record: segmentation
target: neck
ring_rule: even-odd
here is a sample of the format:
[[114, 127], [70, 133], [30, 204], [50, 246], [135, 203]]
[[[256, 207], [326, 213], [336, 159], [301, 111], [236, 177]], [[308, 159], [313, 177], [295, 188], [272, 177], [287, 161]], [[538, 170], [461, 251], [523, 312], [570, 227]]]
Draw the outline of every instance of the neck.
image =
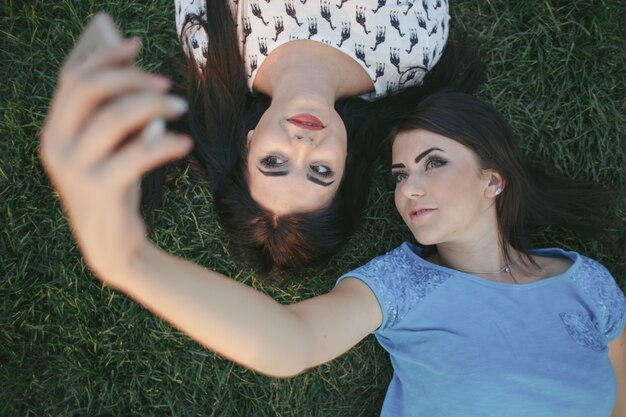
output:
[[[506, 274], [505, 267], [510, 266], [510, 262], [505, 259], [501, 245], [497, 244], [489, 248], [480, 248], [455, 245], [437, 245], [437, 261], [442, 265], [460, 271], [479, 275], [486, 274]], [[517, 259], [516, 251], [513, 251], [513, 258]]]
[[[437, 244], [437, 260], [440, 264], [453, 269], [464, 272], [475, 273], [479, 272], [492, 273], [501, 272], [503, 276], [507, 274], [503, 269], [508, 263], [504, 256], [503, 249], [497, 225], [496, 223], [490, 227], [481, 229], [488, 231], [462, 241], [448, 242]], [[511, 262], [514, 263], [519, 259], [519, 253], [508, 246], [508, 250], [512, 257]]]
[[301, 40], [289, 42], [273, 50], [259, 69], [253, 87], [257, 91], [270, 96], [273, 100], [277, 98], [283, 99], [291, 96], [302, 95], [332, 103], [341, 98], [355, 96], [365, 93], [373, 89], [372, 81], [366, 71], [352, 58], [333, 48], [318, 42]]

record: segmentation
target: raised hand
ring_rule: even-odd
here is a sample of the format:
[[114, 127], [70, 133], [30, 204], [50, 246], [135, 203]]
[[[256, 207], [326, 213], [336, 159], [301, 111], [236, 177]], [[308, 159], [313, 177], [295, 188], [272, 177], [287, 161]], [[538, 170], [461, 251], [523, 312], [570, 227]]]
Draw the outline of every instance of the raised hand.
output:
[[192, 144], [190, 139], [155, 129], [143, 130], [151, 121], [160, 118], [175, 118], [186, 110], [186, 103], [179, 98], [163, 94], [171, 85], [166, 78], [145, 73], [132, 65], [141, 45], [137, 39], [120, 40], [113, 23], [108, 16], [100, 14], [93, 19], [83, 33], [62, 67], [50, 109], [40, 137], [40, 157], [45, 170], [57, 192], [83, 256], [94, 273], [108, 285], [116, 287], [116, 277], [133, 262], [134, 256], [146, 238], [145, 226], [139, 212], [139, 181], [144, 173], [169, 161], [180, 158], [190, 151]]

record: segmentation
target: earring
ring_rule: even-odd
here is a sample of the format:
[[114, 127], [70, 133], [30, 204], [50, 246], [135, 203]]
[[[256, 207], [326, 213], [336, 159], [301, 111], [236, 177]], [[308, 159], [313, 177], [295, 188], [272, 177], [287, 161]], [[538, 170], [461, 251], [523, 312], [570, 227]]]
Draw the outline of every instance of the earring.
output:
[[502, 190], [499, 186], [495, 191], [495, 195], [497, 196], [498, 195], [502, 192]]

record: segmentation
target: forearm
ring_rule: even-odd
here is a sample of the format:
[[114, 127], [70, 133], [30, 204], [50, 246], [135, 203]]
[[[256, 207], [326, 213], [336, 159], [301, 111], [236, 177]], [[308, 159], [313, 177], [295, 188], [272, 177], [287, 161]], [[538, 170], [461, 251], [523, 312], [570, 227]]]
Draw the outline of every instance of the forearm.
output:
[[291, 376], [304, 370], [303, 350], [298, 335], [301, 331], [301, 324], [297, 316], [268, 296], [224, 276], [164, 252], [147, 242], [140, 250], [135, 263], [125, 274], [117, 288], [203, 345], [228, 358], [256, 371], [273, 376]]

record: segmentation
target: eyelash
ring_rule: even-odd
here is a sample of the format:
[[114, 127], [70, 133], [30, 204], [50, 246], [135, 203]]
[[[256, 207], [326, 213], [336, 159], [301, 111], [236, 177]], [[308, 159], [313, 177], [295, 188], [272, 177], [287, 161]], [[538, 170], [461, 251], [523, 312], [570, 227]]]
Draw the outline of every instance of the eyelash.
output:
[[[329, 178], [334, 176], [334, 172], [328, 167], [321, 165], [310, 165], [311, 170], [317, 175], [322, 177], [325, 178]], [[322, 168], [326, 170], [325, 172], [321, 172], [316, 169], [321, 168]]]
[[265, 157], [260, 161], [260, 162], [263, 167], [268, 168], [276, 168], [282, 166], [286, 161], [277, 156], [273, 155], [269, 155]]
[[[439, 168], [446, 165], [447, 161], [439, 157], [431, 156], [426, 159], [424, 163], [425, 167], [425, 171], [433, 169]], [[407, 172], [403, 171], [396, 171], [391, 173], [391, 178], [393, 183], [397, 184], [408, 177]]]
[[[447, 164], [447, 161], [439, 157], [435, 156], [429, 156], [425, 161], [425, 170], [428, 170], [432, 168], [439, 168]], [[435, 163], [434, 167], [433, 163]]]
[[407, 176], [406, 172], [402, 171], [395, 171], [397, 172], [392, 172], [390, 178], [393, 184], [397, 184], [401, 182], [400, 176], [403, 175], [406, 177]]
[[[275, 155], [269, 155], [260, 160], [260, 162], [263, 167], [271, 169], [280, 167], [286, 163], [287, 161]], [[329, 178], [335, 175], [333, 170], [326, 166], [322, 165], [310, 165], [310, 169], [318, 176], [325, 178]], [[325, 169], [324, 172], [319, 171], [319, 169]]]

